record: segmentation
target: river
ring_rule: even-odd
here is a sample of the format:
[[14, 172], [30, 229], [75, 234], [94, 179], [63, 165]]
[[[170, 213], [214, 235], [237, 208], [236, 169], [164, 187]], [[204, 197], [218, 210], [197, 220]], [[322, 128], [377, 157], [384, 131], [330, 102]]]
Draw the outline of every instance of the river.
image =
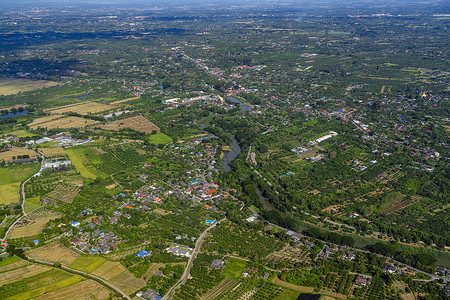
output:
[[243, 111], [250, 111], [253, 109], [248, 105], [243, 103], [237, 99], [233, 97], [228, 97], [227, 99], [232, 102], [234, 103], [238, 103]]
[[231, 169], [230, 163], [241, 153], [241, 148], [237, 142], [235, 138], [233, 138], [231, 143], [232, 149], [231, 151], [225, 152], [225, 154], [222, 160], [222, 170], [226, 172], [229, 172]]

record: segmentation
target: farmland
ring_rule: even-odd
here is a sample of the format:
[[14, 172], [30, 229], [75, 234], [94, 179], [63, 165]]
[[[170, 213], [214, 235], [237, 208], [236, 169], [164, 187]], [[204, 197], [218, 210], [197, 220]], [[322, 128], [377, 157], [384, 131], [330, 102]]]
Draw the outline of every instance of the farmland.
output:
[[39, 155], [33, 150], [24, 148], [13, 147], [11, 148], [10, 148], [5, 151], [0, 152], [0, 162], [1, 160], [10, 161], [16, 159], [20, 156], [26, 155], [30, 157], [35, 157]]
[[58, 183], [50, 193], [46, 194], [43, 198], [49, 200], [57, 201], [61, 201], [65, 203], [72, 203], [73, 200], [81, 189], [79, 186], [71, 185], [62, 183]]
[[81, 175], [82, 176], [88, 178], [95, 179], [97, 176], [87, 169], [85, 165], [89, 163], [89, 161], [84, 154], [81, 149], [68, 149], [64, 151], [67, 154], [73, 165], [76, 169]]
[[0, 204], [9, 204], [18, 202], [19, 198], [18, 191], [20, 183], [32, 175], [37, 171], [39, 167], [38, 163], [33, 163], [29, 164], [19, 165], [14, 165], [0, 168]]
[[0, 287], [0, 291], [3, 299], [27, 299], [34, 298], [47, 293], [70, 286], [79, 282], [84, 281], [82, 277], [57, 270], [50, 270], [46, 271], [42, 270], [41, 272], [29, 276], [31, 272], [24, 276], [18, 280], [17, 279], [13, 282], [7, 283]]
[[103, 286], [97, 282], [92, 280], [86, 280], [52, 292], [50, 292], [35, 299], [44, 300], [50, 300], [71, 299], [75, 294], [78, 299], [93, 299], [91, 300], [100, 299], [107, 299], [110, 295], [110, 291]]
[[54, 242], [49, 244], [42, 247], [31, 250], [26, 253], [30, 258], [46, 261], [53, 263], [60, 263], [63, 265], [67, 266], [73, 263], [80, 255], [74, 251], [70, 250], [64, 246], [59, 242]]
[[61, 157], [65, 156], [65, 153], [63, 148], [61, 147], [53, 147], [49, 148], [40, 148], [39, 151], [43, 152], [46, 157]]
[[55, 219], [61, 216], [60, 214], [48, 210], [44, 208], [41, 208], [28, 215], [24, 218], [18, 222], [11, 232], [10, 235], [11, 238], [17, 238], [28, 237], [37, 235], [41, 233], [48, 221]]
[[8, 95], [15, 94], [21, 92], [31, 91], [33, 90], [40, 89], [57, 85], [61, 83], [51, 81], [39, 80], [20, 79], [10, 78], [0, 78], [0, 95]]
[[39, 127], [42, 128], [46, 128], [47, 130], [52, 129], [56, 129], [81, 128], [87, 126], [100, 123], [98, 121], [82, 118], [80, 117], [70, 116], [68, 117], [64, 117], [58, 118], [45, 122], [37, 124], [30, 124], [30, 128], [35, 130]]
[[123, 119], [114, 121], [105, 125], [101, 125], [100, 128], [107, 130], [118, 131], [126, 128], [130, 128], [136, 131], [147, 133], [152, 133], [153, 131], [160, 132], [160, 128], [143, 116], [139, 115], [140, 116], [136, 116]]
[[87, 115], [88, 113], [93, 114], [105, 111], [111, 109], [110, 105], [103, 104], [96, 102], [87, 101], [85, 102], [68, 105], [56, 108], [57, 109], [49, 109], [48, 112], [52, 115], [61, 115], [65, 114], [69, 112], [72, 112], [83, 115]]

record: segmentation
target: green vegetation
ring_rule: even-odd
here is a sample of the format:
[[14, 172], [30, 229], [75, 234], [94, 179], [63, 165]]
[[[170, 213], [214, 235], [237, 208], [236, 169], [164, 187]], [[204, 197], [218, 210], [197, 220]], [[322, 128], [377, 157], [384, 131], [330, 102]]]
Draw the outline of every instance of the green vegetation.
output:
[[223, 271], [223, 276], [229, 278], [233, 278], [237, 279], [241, 277], [242, 276], [242, 272], [246, 266], [246, 262], [242, 260], [233, 258], [228, 258], [226, 263], [224, 273]]
[[79, 270], [83, 272], [90, 273], [100, 266], [101, 265], [106, 261], [105, 259], [101, 257], [89, 256], [79, 256], [73, 263], [68, 266], [70, 267]]

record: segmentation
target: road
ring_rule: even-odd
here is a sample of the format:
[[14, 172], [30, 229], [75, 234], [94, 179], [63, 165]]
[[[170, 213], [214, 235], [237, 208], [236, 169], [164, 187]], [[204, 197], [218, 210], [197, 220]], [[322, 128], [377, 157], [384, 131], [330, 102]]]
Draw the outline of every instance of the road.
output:
[[[86, 278], [95, 280], [100, 283], [109, 288], [115, 292], [121, 294], [125, 299], [130, 300], [132, 299], [128, 296], [128, 295], [118, 288], [101, 278], [91, 274], [64, 266], [61, 266], [61, 269], [66, 271], [80, 275]], [[53, 263], [48, 262], [40, 260], [32, 260], [35, 262], [42, 264], [53, 266]]]
[[216, 226], [218, 224], [225, 220], [227, 218], [223, 218], [223, 219], [208, 227], [200, 236], [197, 240], [193, 251], [191, 257], [190, 257], [183, 274], [179, 281], [173, 286], [161, 300], [165, 300], [170, 299], [171, 296], [174, 291], [180, 286], [186, 282], [188, 276], [193, 265], [193, 261], [194, 261], [200, 249], [202, 242], [202, 241], [208, 232], [210, 230]]
[[[39, 171], [28, 178], [23, 182], [22, 182], [20, 186], [20, 190], [21, 200], [22, 215], [17, 218], [9, 227], [4, 236], [1, 240], [6, 240], [10, 232], [19, 221], [26, 216], [27, 216], [27, 214], [25, 210], [25, 198], [26, 200], [25, 193], [25, 184], [32, 178], [37, 174], [39, 174], [42, 172], [44, 164], [44, 159], [45, 157], [43, 153], [36, 150], [35, 151], [40, 154], [42, 159], [41, 163], [41, 167]], [[41, 207], [37, 208], [38, 209]]]

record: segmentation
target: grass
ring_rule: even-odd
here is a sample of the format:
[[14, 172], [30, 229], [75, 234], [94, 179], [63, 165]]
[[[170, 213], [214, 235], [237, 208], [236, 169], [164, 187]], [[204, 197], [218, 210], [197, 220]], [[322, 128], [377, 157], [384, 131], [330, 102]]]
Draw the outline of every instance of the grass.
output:
[[72, 268], [88, 273], [92, 272], [106, 261], [107, 260], [101, 257], [85, 256], [81, 256], [75, 260], [69, 267]]
[[40, 196], [38, 196], [31, 198], [27, 198], [25, 202], [25, 211], [28, 213], [37, 208], [41, 206], [40, 201]]
[[0, 287], [0, 294], [2, 295], [2, 299], [28, 299], [35, 298], [46, 293], [66, 287], [84, 280], [81, 276], [71, 274], [58, 270], [50, 270], [40, 274], [20, 280], [14, 282]]
[[173, 142], [172, 138], [163, 133], [160, 132], [155, 134], [150, 135], [150, 136], [148, 139], [149, 142], [156, 145], [161, 144], [168, 144]]
[[0, 168], [0, 185], [10, 184], [11, 183], [22, 182], [35, 173], [39, 170], [39, 163], [32, 163], [28, 164], [19, 164]]
[[83, 177], [87, 178], [96, 179], [97, 177], [96, 175], [92, 173], [86, 168], [82, 162], [82, 159], [77, 154], [74, 150], [70, 149], [66, 150], [65, 151], [72, 163], [76, 169]]
[[15, 136], [20, 137], [18, 138], [25, 137], [31, 137], [36, 136], [36, 135], [25, 130], [16, 130], [18, 131], [7, 132], [9, 133], [0, 134], [0, 136], [14, 135]]
[[18, 191], [20, 183], [10, 183], [12, 184], [8, 184], [2, 185], [0, 187], [0, 204], [7, 205], [14, 203], [18, 203], [19, 201], [19, 196]]
[[284, 289], [282, 293], [275, 299], [280, 300], [296, 300], [298, 297], [300, 293], [297, 291], [290, 289]]
[[246, 265], [246, 261], [240, 260], [241, 259], [230, 258], [227, 263], [225, 269], [223, 273], [224, 276], [228, 278], [232, 278], [239, 279], [241, 276], [242, 272]]
[[311, 287], [301, 286], [293, 284], [283, 281], [276, 277], [272, 280], [272, 283], [279, 285], [286, 288], [291, 288], [289, 289], [295, 290], [299, 292], [308, 293], [312, 293], [314, 290], [315, 289]]
[[15, 256], [13, 257], [11, 257], [6, 259], [2, 261], [0, 261], [0, 267], [6, 266], [13, 263], [17, 262], [21, 260], [19, 257]]
[[52, 86], [59, 85], [59, 83], [50, 81], [38, 80], [21, 79], [9, 78], [0, 78], [0, 95], [8, 95], [15, 94], [21, 92], [25, 92]]

